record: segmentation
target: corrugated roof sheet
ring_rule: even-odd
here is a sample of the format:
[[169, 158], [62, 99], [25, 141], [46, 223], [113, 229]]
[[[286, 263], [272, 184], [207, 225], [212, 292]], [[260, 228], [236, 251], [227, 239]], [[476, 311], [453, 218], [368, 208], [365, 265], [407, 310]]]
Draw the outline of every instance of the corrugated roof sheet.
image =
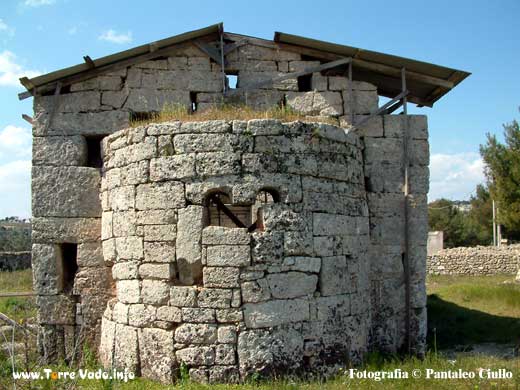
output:
[[[410, 92], [409, 100], [421, 105], [430, 106], [471, 74], [464, 71], [406, 58], [344, 45], [337, 44], [284, 33], [275, 31], [274, 41], [330, 53], [340, 56], [353, 58], [353, 79], [369, 82], [378, 86], [378, 91], [382, 96], [393, 97], [401, 92], [400, 70], [404, 67], [408, 75], [407, 80], [407, 88]], [[384, 68], [385, 72], [377, 71], [377, 67]]]
[[[275, 32], [274, 41], [255, 39], [284, 47], [284, 45], [294, 51], [303, 50], [312, 50], [317, 57], [321, 56], [325, 59], [348, 57], [353, 57], [353, 80], [365, 81], [376, 85], [380, 95], [394, 98], [401, 92], [401, 68], [405, 67], [407, 78], [408, 100], [419, 105], [431, 106], [454, 87], [471, 74], [464, 71], [415, 60], [349, 46], [326, 42], [280, 32]], [[44, 90], [52, 90], [58, 81], [75, 79], [91, 77], [93, 72], [100, 72], [104, 67], [137, 57], [142, 57], [162, 49], [209, 35], [223, 32], [223, 24], [219, 23], [211, 26], [174, 36], [97, 59], [90, 63], [84, 63], [53, 72], [30, 79], [22, 78], [22, 84], [32, 93], [34, 88], [40, 92]], [[27, 97], [27, 93], [19, 95]]]

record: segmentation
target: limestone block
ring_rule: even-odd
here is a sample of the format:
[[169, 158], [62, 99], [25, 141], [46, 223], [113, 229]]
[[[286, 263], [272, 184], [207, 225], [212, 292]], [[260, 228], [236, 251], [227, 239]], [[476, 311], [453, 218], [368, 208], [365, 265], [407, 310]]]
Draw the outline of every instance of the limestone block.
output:
[[216, 226], [208, 226], [203, 229], [202, 234], [202, 244], [207, 245], [249, 245], [251, 238], [246, 228], [231, 228]]
[[125, 262], [117, 263], [112, 266], [112, 276], [114, 280], [137, 279], [138, 275], [138, 262], [134, 261], [129, 262]]
[[41, 324], [70, 325], [75, 325], [75, 316], [76, 312], [75, 307], [75, 303], [71, 296], [65, 295], [48, 295], [46, 296], [40, 295], [36, 297], [36, 304], [39, 309], [38, 312], [38, 322]]
[[111, 366], [113, 362], [113, 358], [115, 337], [115, 330], [116, 326], [115, 322], [109, 320], [105, 318], [102, 318], [101, 323], [101, 333], [99, 351], [99, 359], [103, 367], [107, 368]]
[[176, 214], [175, 210], [169, 209], [171, 210], [156, 210], [136, 211], [136, 223], [140, 225], [168, 224], [173, 224], [177, 222]]
[[158, 158], [150, 160], [150, 180], [154, 181], [158, 181], [174, 179], [174, 180], [190, 178], [196, 175], [195, 166], [195, 154], [184, 154], [182, 155], [178, 155]]
[[190, 324], [186, 323], [179, 326], [175, 331], [175, 342], [185, 344], [214, 344], [217, 340], [217, 326], [210, 324]]
[[421, 165], [428, 166], [430, 161], [429, 144], [427, 140], [412, 140], [409, 144], [409, 165]]
[[78, 245], [77, 254], [77, 263], [79, 267], [95, 267], [104, 265], [104, 261], [101, 243], [97, 242], [93, 243], [83, 243]]
[[319, 273], [321, 266], [321, 259], [317, 257], [306, 257], [297, 256], [293, 257], [284, 257], [283, 265], [287, 267], [292, 271], [298, 271], [310, 273]]
[[71, 92], [83, 91], [88, 90], [117, 90], [121, 88], [122, 82], [122, 77], [126, 76], [126, 68], [116, 72], [109, 73], [99, 76], [77, 83], [71, 84]]
[[251, 251], [252, 260], [254, 264], [259, 264], [263, 263], [270, 264], [278, 264], [282, 262], [284, 245], [284, 232], [255, 232], [251, 235], [253, 243]]
[[299, 255], [312, 255], [314, 254], [313, 250], [312, 231], [289, 231], [284, 233], [284, 255], [288, 256]]
[[173, 332], [160, 329], [145, 329], [139, 330], [139, 351], [141, 374], [145, 377], [165, 383], [171, 383], [176, 373], [176, 369], [178, 365], [175, 357], [173, 345]]
[[[317, 91], [327, 91], [328, 89], [328, 79], [326, 76], [320, 75], [322, 74], [318, 72], [312, 74], [311, 83], [311, 89]], [[295, 62], [291, 62], [290, 65], [294, 63]]]
[[168, 121], [170, 122], [152, 123], [146, 126], [146, 131], [147, 135], [151, 136], [152, 135], [171, 135], [180, 132], [181, 122], [179, 121]]
[[295, 79], [289, 79], [276, 84], [273, 87], [279, 90], [267, 89], [252, 89], [242, 93], [238, 92], [233, 96], [234, 102], [244, 104], [256, 110], [261, 111], [268, 110], [274, 108], [279, 107], [284, 98], [283, 90], [294, 90], [297, 88]]
[[321, 213], [313, 213], [313, 232], [315, 236], [348, 235], [359, 235], [368, 234], [368, 219], [361, 217], [352, 217], [344, 215]]
[[341, 95], [339, 92], [326, 92], [312, 91], [310, 92], [289, 92], [286, 96], [288, 106], [297, 111], [307, 115], [315, 115], [338, 116], [343, 115], [343, 103]]
[[235, 364], [235, 350], [234, 346], [230, 345], [223, 344], [221, 345], [217, 345], [215, 349], [215, 364], [230, 365]]
[[197, 365], [195, 366], [204, 365], [210, 365], [214, 364], [215, 358], [215, 353], [213, 347], [189, 347], [191, 348], [186, 348], [176, 351], [176, 355], [177, 359], [187, 365]]
[[62, 258], [60, 249], [57, 245], [41, 244], [32, 244], [32, 260], [33, 290], [39, 295], [54, 295], [59, 293], [63, 289], [62, 280]]
[[[408, 131], [411, 138], [413, 139], [428, 140], [428, 134], [427, 117], [424, 115], [407, 115], [408, 125]], [[405, 130], [405, 120], [403, 116], [399, 115], [383, 115], [385, 132], [385, 137], [402, 137]]]
[[239, 333], [237, 349], [240, 368], [242, 374], [246, 374], [253, 370], [251, 369], [262, 371], [271, 366], [274, 360], [273, 351], [273, 338], [268, 331], [254, 330], [244, 331]]
[[167, 282], [158, 280], [143, 280], [141, 293], [143, 302], [156, 305], [166, 304], [169, 299], [170, 288]]
[[271, 172], [273, 173], [279, 171], [279, 164], [275, 156], [269, 155], [262, 153], [244, 153], [242, 156], [242, 169], [244, 173], [252, 173], [259, 174], [267, 172]]
[[217, 335], [218, 343], [235, 344], [237, 340], [237, 334], [235, 326], [219, 326], [218, 328]]
[[241, 309], [231, 308], [233, 309], [216, 309], [216, 313], [215, 311], [217, 322], [222, 323], [234, 323], [241, 322], [243, 319], [243, 313]]
[[145, 279], [160, 279], [169, 280], [174, 277], [175, 271], [173, 264], [166, 263], [158, 264], [148, 263], [139, 265], [139, 274], [140, 278]]
[[108, 239], [110, 240], [105, 240], [102, 242], [103, 252], [103, 257], [106, 263], [110, 265], [110, 264], [114, 263], [117, 259], [117, 254], [115, 242], [115, 239]]
[[200, 292], [198, 296], [198, 306], [204, 308], [229, 308], [231, 305], [232, 293], [232, 289], [203, 288]]
[[409, 169], [409, 184], [411, 193], [422, 194], [427, 194], [429, 190], [429, 179], [430, 175], [428, 166], [420, 165], [416, 166], [411, 166]]
[[347, 265], [347, 260], [345, 256], [333, 256], [322, 258], [322, 264], [319, 279], [320, 292], [322, 296], [336, 295], [341, 294], [349, 293], [352, 289], [351, 283], [349, 277]]
[[242, 298], [245, 303], [255, 303], [269, 300], [271, 296], [267, 279], [264, 278], [253, 281], [247, 281], [241, 284], [241, 288]]
[[370, 236], [371, 242], [375, 244], [396, 245], [402, 245], [404, 241], [403, 235], [404, 229], [404, 220], [402, 216], [387, 216], [379, 218], [373, 217], [370, 221]]
[[182, 308], [182, 316], [183, 322], [200, 323], [215, 323], [215, 309], [207, 308]]
[[33, 151], [33, 166], [38, 165], [67, 166], [82, 166], [86, 165], [87, 159], [87, 145], [84, 137], [80, 136], [61, 137], [57, 136], [53, 137], [34, 137], [32, 149]]
[[[383, 120], [383, 116], [375, 116], [359, 126], [357, 126], [358, 131], [360, 136], [371, 137], [383, 137], [384, 133]], [[364, 116], [356, 115], [356, 120], [360, 120]]]
[[280, 230], [283, 231], [304, 231], [308, 229], [310, 224], [310, 214], [306, 213], [299, 213], [292, 210], [286, 205], [281, 203], [273, 203], [265, 206], [263, 208], [264, 223], [266, 231]]
[[139, 210], [162, 209], [167, 209], [180, 207], [184, 207], [185, 203], [184, 198], [184, 186], [178, 182], [166, 182], [164, 183], [160, 183], [144, 184], [137, 186], [136, 193], [136, 208]]
[[235, 267], [246, 266], [250, 264], [251, 258], [250, 249], [249, 245], [215, 245], [207, 248], [207, 257], [206, 261], [208, 266]]
[[229, 288], [235, 287], [239, 287], [239, 269], [235, 267], [203, 267], [203, 285], [206, 287]]
[[117, 292], [117, 297], [120, 302], [127, 303], [139, 303], [141, 295], [140, 290], [140, 284], [139, 280], [121, 280], [116, 282]]
[[184, 283], [188, 284], [192, 284], [194, 280], [200, 276], [202, 264], [202, 255], [200, 242], [203, 228], [203, 223], [204, 207], [200, 206], [191, 205], [179, 210], [178, 221], [178, 234], [176, 240], [176, 254], [180, 280]]
[[92, 135], [106, 135], [129, 126], [129, 117], [128, 112], [114, 110], [112, 111], [107, 111], [83, 113], [58, 113], [53, 116], [51, 124], [47, 126], [49, 119], [49, 113], [42, 114], [37, 117], [36, 123], [33, 127], [33, 135], [37, 136]]
[[124, 304], [120, 302], [118, 302], [113, 306], [112, 317], [113, 321], [114, 321], [121, 324], [127, 324], [128, 326], [128, 319], [129, 305]]
[[247, 150], [248, 144], [252, 144], [252, 140], [246, 143], [246, 139], [240, 138], [237, 134], [221, 133], [210, 133], [202, 136], [198, 134], [179, 134], [174, 137], [174, 145], [177, 153], [190, 153], [213, 152], [232, 152], [236, 150], [241, 151]]
[[196, 170], [197, 174], [204, 177], [208, 176], [231, 175], [240, 173], [240, 168], [241, 156], [237, 153], [215, 152], [207, 152], [205, 153], [200, 153], [196, 155]]
[[266, 91], [264, 96], [277, 96], [282, 97], [276, 90], [274, 95], [271, 93], [272, 89], [283, 91], [297, 91], [298, 89], [297, 79], [288, 79], [274, 83], [274, 84], [270, 81], [285, 74], [283, 73], [272, 70], [274, 71], [254, 71], [249, 70], [245, 71], [241, 71], [238, 79], [237, 88], [243, 88], [253, 86], [262, 82], [269, 82], [254, 90], [249, 90], [241, 96], [246, 99], [246, 104], [250, 105], [250, 99], [252, 96], [252, 107], [257, 108], [259, 100], [258, 98], [262, 90]]
[[[157, 142], [156, 137], [150, 136], [133, 144], [131, 144], [125, 147], [115, 150], [114, 156], [107, 160], [105, 165], [110, 168], [113, 167], [119, 167], [155, 157], [157, 153]], [[136, 135], [135, 131], [134, 133], [129, 133]]]
[[163, 321], [178, 323], [182, 322], [182, 312], [180, 308], [169, 306], [162, 306], [158, 308], [157, 309], [157, 319]]
[[171, 263], [175, 262], [175, 244], [168, 242], [144, 242], [144, 261], [148, 263]]
[[161, 156], [168, 156], [174, 154], [174, 150], [171, 136], [167, 135], [161, 135], [157, 137], [158, 139], [158, 155]]
[[[299, 60], [301, 56], [297, 53], [282, 50], [278, 50], [252, 44], [247, 44], [238, 48], [236, 54], [240, 59], [241, 61], [250, 60], [265, 60], [288, 61]], [[230, 60], [234, 58], [232, 56]]]
[[32, 220], [32, 240], [36, 243], [61, 243], [65, 242], [72, 243], [95, 242], [100, 241], [101, 225], [101, 218], [57, 218], [49, 217], [43, 218], [34, 217]]
[[183, 307], [192, 307], [196, 306], [197, 297], [196, 299], [197, 293], [195, 287], [173, 286], [170, 290], [170, 303], [172, 306]]
[[188, 81], [188, 85], [187, 89], [191, 91], [204, 92], [221, 92], [223, 87], [222, 81], [222, 77], [221, 72], [210, 72], [199, 70], [193, 70], [186, 73], [185, 77], [186, 77]]
[[130, 89], [126, 88], [122, 90], [112, 91], [106, 91], [102, 93], [101, 98], [101, 105], [107, 106], [118, 109], [122, 107], [129, 95], [129, 90]]
[[174, 241], [176, 238], [176, 224], [170, 224], [166, 225], [144, 225], [144, 239], [146, 242], [161, 241]]
[[32, 172], [32, 188], [33, 192], [32, 205], [33, 216], [86, 217], [99, 217], [101, 214], [101, 206], [99, 196], [100, 177], [99, 170], [94, 168], [78, 167], [66, 167], [62, 168], [44, 167], [40, 167], [34, 166]]
[[305, 299], [294, 299], [290, 300], [275, 300], [259, 303], [249, 303], [244, 305], [244, 318], [246, 327], [251, 328], [271, 327], [293, 322], [298, 322], [308, 320], [310, 315], [309, 308], [309, 302]]
[[114, 367], [122, 370], [126, 369], [130, 372], [136, 372], [139, 366], [139, 356], [138, 341], [137, 328], [132, 327], [120, 324], [116, 324], [114, 358]]
[[229, 122], [224, 120], [212, 120], [214, 121], [194, 122], [183, 122], [178, 132], [181, 133], [227, 133], [231, 131], [231, 126]]
[[344, 104], [344, 113], [350, 113], [353, 105], [353, 110], [355, 114], [369, 114], [374, 111], [378, 109], [378, 96], [376, 91], [364, 91], [356, 90], [353, 94], [354, 97], [352, 101], [349, 91], [343, 91], [342, 95]]
[[325, 297], [321, 297], [316, 299], [316, 319], [319, 321], [329, 321], [332, 319], [337, 322], [341, 322], [345, 320], [350, 314], [350, 295], [344, 294], [346, 295], [338, 295]]
[[124, 187], [115, 188], [109, 192], [109, 204], [113, 211], [123, 211], [134, 208], [135, 202], [135, 190], [133, 186], [122, 186]]
[[129, 325], [137, 327], [149, 327], [153, 323], [156, 318], [156, 311], [155, 307], [149, 305], [139, 304], [130, 305], [128, 311], [128, 319]]
[[273, 297], [279, 299], [296, 298], [302, 296], [313, 294], [315, 292], [318, 280], [317, 275], [308, 275], [302, 272], [286, 272], [288, 273], [271, 274], [266, 277], [271, 293]]
[[55, 95], [45, 96], [38, 96], [34, 101], [34, 109], [36, 113], [41, 111], [49, 113], [54, 110], [58, 113], [72, 113], [92, 111], [99, 109], [101, 100], [100, 93], [97, 91], [89, 91], [87, 92], [82, 92], [70, 93], [65, 96], [59, 96], [58, 99]]
[[158, 90], [154, 88], [142, 88], [134, 89], [132, 88], [124, 105], [124, 108], [135, 112], [149, 112], [154, 111], [159, 112], [173, 105], [183, 105], [187, 107], [190, 105], [189, 91], [169, 90]]
[[134, 259], [138, 260], [143, 258], [143, 241], [141, 237], [133, 236], [127, 237], [120, 237], [115, 239], [115, 244], [118, 256], [118, 259], [130, 260]]
[[251, 133], [253, 136], [262, 135], [278, 135], [282, 134], [284, 130], [284, 126], [280, 120], [270, 119], [252, 119], [247, 122], [247, 131]]

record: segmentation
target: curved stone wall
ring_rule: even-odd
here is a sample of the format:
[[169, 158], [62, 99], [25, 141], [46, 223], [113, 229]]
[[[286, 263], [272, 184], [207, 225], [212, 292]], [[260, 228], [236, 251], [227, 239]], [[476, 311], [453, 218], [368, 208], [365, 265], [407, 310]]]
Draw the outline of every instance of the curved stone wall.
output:
[[[368, 245], [369, 223], [364, 184], [362, 146], [358, 136], [337, 127], [318, 123], [283, 123], [273, 120], [246, 121], [170, 122], [123, 130], [106, 137], [103, 142], [105, 168], [102, 180], [102, 235], [104, 260], [112, 264], [112, 272], [117, 288], [117, 298], [110, 302], [103, 317], [100, 356], [104, 365], [128, 369], [147, 377], [167, 382], [174, 380], [181, 365], [186, 365], [193, 380], [217, 382], [242, 380], [252, 373], [328, 372], [345, 365], [345, 360], [357, 361], [367, 349], [370, 309]], [[210, 217], [214, 205], [207, 199], [217, 192], [228, 196], [229, 210], [252, 210], [251, 222], [257, 221], [256, 229], [215, 226]], [[258, 204], [257, 196], [263, 189], [272, 194], [273, 202]]]

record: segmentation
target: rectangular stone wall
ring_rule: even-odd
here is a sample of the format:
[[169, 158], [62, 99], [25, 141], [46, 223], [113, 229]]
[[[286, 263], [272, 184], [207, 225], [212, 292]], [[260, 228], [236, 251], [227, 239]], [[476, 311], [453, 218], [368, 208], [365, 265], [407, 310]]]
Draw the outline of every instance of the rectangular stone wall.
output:
[[402, 348], [405, 339], [405, 286], [403, 256], [405, 251], [404, 218], [405, 197], [403, 193], [404, 177], [403, 164], [405, 121], [408, 121], [409, 181], [409, 259], [411, 278], [411, 311], [412, 345], [424, 346], [426, 327], [426, 313], [425, 268], [428, 225], [427, 216], [427, 194], [429, 187], [429, 149], [426, 117], [421, 115], [385, 115], [374, 117], [358, 130], [364, 135], [365, 150], [364, 152], [365, 176], [370, 217], [372, 312], [371, 342], [380, 348], [393, 352]]
[[437, 275], [481, 275], [506, 274], [517, 274], [520, 263], [520, 245], [507, 245], [499, 247], [483, 247], [485, 246], [451, 248], [441, 250], [432, 255], [428, 255], [427, 266], [427, 270], [428, 274]]

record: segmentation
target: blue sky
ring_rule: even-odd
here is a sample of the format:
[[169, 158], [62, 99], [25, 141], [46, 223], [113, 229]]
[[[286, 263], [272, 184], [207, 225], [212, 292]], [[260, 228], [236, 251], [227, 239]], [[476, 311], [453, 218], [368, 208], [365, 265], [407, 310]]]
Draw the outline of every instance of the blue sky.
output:
[[429, 116], [431, 151], [431, 198], [467, 199], [474, 190], [475, 185], [483, 180], [483, 165], [478, 154], [479, 144], [485, 142], [485, 132], [501, 134], [502, 124], [518, 117], [520, 82], [518, 71], [520, 64], [520, 33], [517, 26], [520, 10], [519, 1], [373, 1], [270, 1], [256, 2], [234, 1], [161, 1], [2, 0], [0, 17], [0, 217], [9, 215], [30, 216], [30, 126], [20, 118], [22, 113], [32, 114], [32, 98], [19, 102], [16, 95], [23, 89], [17, 83], [18, 77], [48, 72], [81, 62], [84, 54], [94, 58], [223, 21], [226, 31], [272, 39], [274, 31], [281, 31], [412, 58], [469, 71], [473, 74], [431, 108], [411, 109], [411, 113], [423, 113]]

